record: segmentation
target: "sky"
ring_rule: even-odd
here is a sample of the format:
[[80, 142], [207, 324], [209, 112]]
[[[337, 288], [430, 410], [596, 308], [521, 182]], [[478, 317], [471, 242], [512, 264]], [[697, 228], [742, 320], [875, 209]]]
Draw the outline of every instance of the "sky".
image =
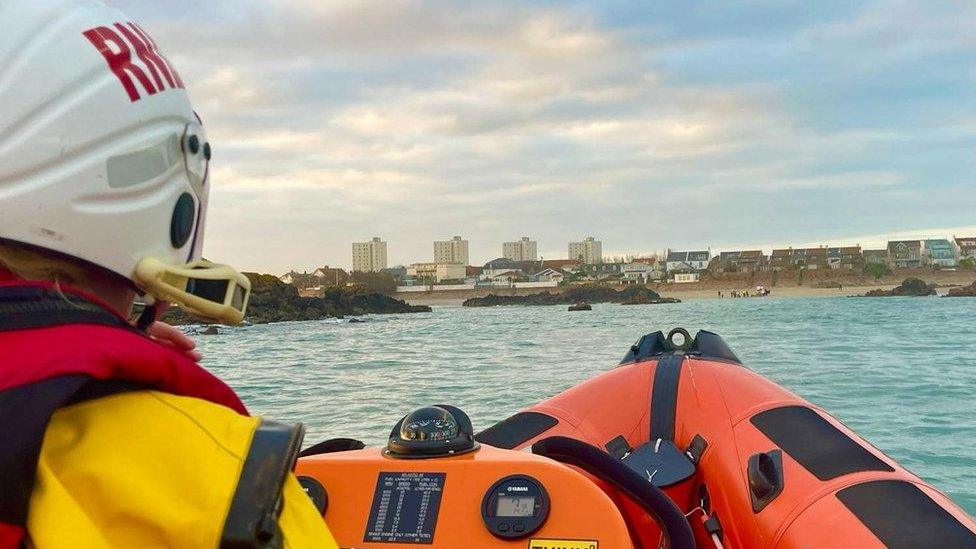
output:
[[460, 235], [469, 240], [473, 265], [501, 256], [501, 243], [530, 235], [545, 258], [566, 257], [568, 241], [595, 236], [607, 255], [650, 253], [666, 249], [725, 249], [817, 244], [878, 246], [891, 236], [946, 236], [976, 232], [976, 4], [970, 0], [797, 1], [745, 0], [716, 1], [468, 2], [269, 0], [119, 0], [111, 2], [147, 29], [180, 72], [213, 145], [212, 185], [205, 254], [245, 270], [277, 273], [351, 264], [351, 243], [379, 236], [388, 242], [390, 265], [431, 260], [432, 241]]

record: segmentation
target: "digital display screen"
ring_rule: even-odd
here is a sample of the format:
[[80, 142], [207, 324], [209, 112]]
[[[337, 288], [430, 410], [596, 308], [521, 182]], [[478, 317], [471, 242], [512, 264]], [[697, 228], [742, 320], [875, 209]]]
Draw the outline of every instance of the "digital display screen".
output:
[[521, 496], [516, 497], [508, 496], [501, 496], [497, 498], [496, 511], [496, 516], [501, 517], [524, 517], [533, 516], [536, 498], [535, 497]]

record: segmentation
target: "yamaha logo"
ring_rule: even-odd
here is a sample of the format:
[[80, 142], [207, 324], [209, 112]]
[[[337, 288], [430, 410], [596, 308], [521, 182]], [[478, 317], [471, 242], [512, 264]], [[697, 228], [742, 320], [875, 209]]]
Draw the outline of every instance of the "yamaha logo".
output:
[[528, 487], [520, 486], [510, 486], [506, 488], [508, 492], [509, 491], [528, 492], [529, 491]]

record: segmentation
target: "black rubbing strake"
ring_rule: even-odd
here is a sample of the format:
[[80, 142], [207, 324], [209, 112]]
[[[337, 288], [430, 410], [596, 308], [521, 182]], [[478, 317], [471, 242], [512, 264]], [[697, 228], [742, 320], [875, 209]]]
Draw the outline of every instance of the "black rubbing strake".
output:
[[558, 424], [558, 420], [551, 416], [537, 412], [520, 412], [478, 433], [475, 438], [478, 442], [505, 449], [513, 449], [525, 442], [543, 433], [552, 427]]
[[899, 480], [877, 480], [850, 486], [837, 492], [836, 496], [874, 535], [890, 549], [909, 549], [930, 548], [951, 549], [976, 548], [976, 534], [970, 530], [912, 483]]
[[755, 415], [750, 420], [762, 433], [819, 480], [825, 481], [847, 474], [864, 471], [893, 471], [894, 469], [832, 425], [814, 410], [801, 406], [786, 406], [768, 410]]
[[678, 391], [683, 355], [668, 355], [662, 357], [658, 362], [655, 372], [651, 397], [650, 440], [661, 439], [673, 441], [675, 425]]

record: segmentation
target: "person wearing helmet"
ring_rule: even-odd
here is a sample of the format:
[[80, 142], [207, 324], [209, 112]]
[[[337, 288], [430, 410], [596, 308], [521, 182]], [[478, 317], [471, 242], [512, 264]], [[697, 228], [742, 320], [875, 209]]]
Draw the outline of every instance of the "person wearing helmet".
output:
[[[222, 546], [233, 547], [337, 547], [321, 516], [291, 471], [301, 440], [301, 427], [251, 417], [232, 389], [197, 364], [186, 337], [154, 319], [170, 301], [206, 319], [233, 324], [243, 318], [250, 291], [248, 279], [230, 267], [205, 261], [201, 256], [209, 187], [211, 148], [201, 122], [192, 109], [181, 77], [142, 27], [98, 1], [14, 0], [0, 2], [0, 245], [0, 419], [5, 427], [0, 459], [0, 547], [80, 547]], [[148, 303], [136, 327], [126, 321], [139, 294]]]

